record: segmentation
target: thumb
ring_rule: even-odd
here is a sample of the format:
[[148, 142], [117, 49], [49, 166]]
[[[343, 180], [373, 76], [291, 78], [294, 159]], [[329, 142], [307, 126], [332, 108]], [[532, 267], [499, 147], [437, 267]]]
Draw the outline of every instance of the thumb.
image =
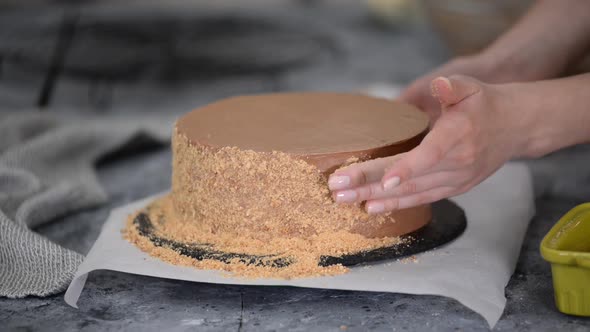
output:
[[455, 75], [447, 78], [442, 76], [436, 78], [431, 81], [431, 90], [432, 96], [436, 98], [443, 108], [450, 107], [479, 92], [482, 87], [482, 82], [467, 76]]

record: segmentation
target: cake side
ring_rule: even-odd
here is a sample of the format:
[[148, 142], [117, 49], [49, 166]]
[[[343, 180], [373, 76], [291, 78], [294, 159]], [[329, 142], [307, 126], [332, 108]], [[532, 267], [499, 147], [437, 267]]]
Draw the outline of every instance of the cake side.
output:
[[276, 237], [289, 238], [297, 237], [304, 238], [343, 231], [362, 235], [370, 238], [394, 236], [408, 233], [426, 225], [431, 218], [430, 206], [426, 205], [385, 215], [368, 215], [360, 205], [339, 205], [332, 200], [327, 184], [327, 176], [315, 166], [298, 157], [280, 152], [256, 152], [229, 147], [217, 148], [193, 143], [176, 128], [173, 135], [173, 149], [172, 204], [179, 219], [211, 234], [225, 234], [267, 241]]

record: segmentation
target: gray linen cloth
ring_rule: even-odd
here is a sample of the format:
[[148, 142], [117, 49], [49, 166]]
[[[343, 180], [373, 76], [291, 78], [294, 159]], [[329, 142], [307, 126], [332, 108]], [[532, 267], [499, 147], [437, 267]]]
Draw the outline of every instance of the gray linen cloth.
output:
[[26, 112], [0, 115], [0, 296], [15, 298], [31, 295], [45, 296], [64, 291], [84, 257], [80, 254], [64, 248], [35, 232], [34, 228], [55, 218], [78, 209], [90, 207], [105, 202], [108, 197], [97, 180], [94, 170], [94, 163], [102, 156], [117, 149], [143, 133], [154, 139], [162, 141], [168, 140], [173, 121], [171, 117], [147, 117], [104, 119], [99, 118], [85, 119], [40, 112]]

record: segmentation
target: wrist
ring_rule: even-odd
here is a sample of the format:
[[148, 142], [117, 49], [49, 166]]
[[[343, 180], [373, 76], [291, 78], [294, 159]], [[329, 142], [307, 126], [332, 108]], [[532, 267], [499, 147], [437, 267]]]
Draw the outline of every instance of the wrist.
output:
[[535, 51], [531, 50], [525, 51], [520, 48], [499, 46], [493, 44], [479, 54], [477, 60], [492, 79], [491, 83], [501, 83], [524, 82], [548, 78], [558, 74], [554, 68], [540, 57], [534, 55]]
[[537, 158], [563, 148], [577, 144], [590, 142], [590, 132], [587, 127], [590, 122], [590, 114], [587, 110], [587, 106], [590, 102], [590, 73], [561, 79], [528, 83], [518, 83], [502, 85], [502, 90], [506, 91], [508, 98], [503, 98], [510, 103], [501, 105], [506, 112], [513, 112], [513, 115], [506, 114], [515, 126], [512, 131], [521, 138], [516, 139], [518, 146], [515, 157]]
[[542, 126], [543, 122], [538, 115], [535, 107], [538, 102], [534, 97], [534, 91], [530, 91], [530, 83], [511, 83], [505, 84], [493, 85], [498, 93], [496, 100], [495, 109], [498, 110], [497, 116], [500, 120], [501, 125], [499, 130], [503, 131], [505, 139], [503, 149], [506, 149], [509, 159], [516, 158], [535, 158], [541, 156], [546, 148]]

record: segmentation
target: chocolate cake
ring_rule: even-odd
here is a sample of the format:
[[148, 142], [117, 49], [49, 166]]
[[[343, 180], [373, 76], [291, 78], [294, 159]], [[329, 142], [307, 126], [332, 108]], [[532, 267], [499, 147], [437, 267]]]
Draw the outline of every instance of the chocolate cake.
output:
[[[381, 215], [368, 215], [361, 204], [342, 205], [334, 203], [327, 185], [328, 176], [336, 169], [355, 163], [405, 152], [418, 145], [428, 130], [428, 117], [415, 108], [407, 104], [359, 95], [331, 93], [283, 93], [235, 97], [216, 102], [190, 112], [177, 121], [172, 137], [173, 159], [172, 190], [168, 195], [155, 201], [144, 210], [131, 217], [125, 235], [143, 250], [173, 263], [225, 270], [246, 276], [272, 276], [285, 278], [339, 273], [347, 270], [340, 265], [326, 266], [317, 265], [321, 257], [328, 255], [343, 255], [400, 244], [400, 236], [424, 228], [432, 219], [431, 205], [425, 205]], [[182, 252], [183, 245], [202, 248], [205, 252], [229, 253], [229, 258], [221, 260], [209, 255], [195, 257]], [[137, 220], [139, 214], [149, 220], [149, 235]], [[153, 238], [164, 239], [180, 245], [154, 245]]]

